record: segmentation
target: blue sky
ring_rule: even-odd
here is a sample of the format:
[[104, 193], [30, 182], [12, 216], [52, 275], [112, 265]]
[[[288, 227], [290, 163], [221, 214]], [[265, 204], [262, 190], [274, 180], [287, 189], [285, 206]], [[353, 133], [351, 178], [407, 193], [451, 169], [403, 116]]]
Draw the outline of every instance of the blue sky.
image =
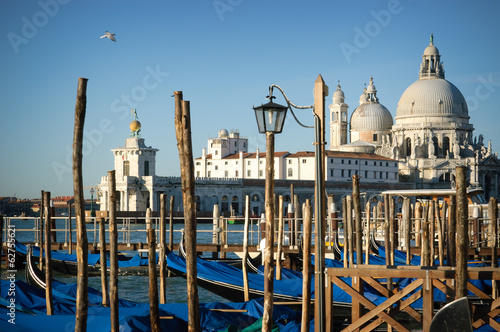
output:
[[[398, 100], [407, 87], [417, 79], [421, 57], [432, 32], [435, 46], [439, 49], [448, 80], [459, 88], [469, 104], [469, 111], [476, 135], [483, 134], [485, 141], [492, 140], [494, 152], [500, 145], [498, 102], [500, 98], [500, 1], [276, 1], [222, 0], [185, 1], [93, 1], [61, 0], [24, 1], [2, 0], [0, 4], [0, 53], [0, 96], [3, 122], [0, 170], [0, 196], [38, 197], [41, 190], [51, 191], [52, 196], [73, 194], [71, 166], [71, 155], [77, 82], [79, 77], [88, 77], [87, 110], [85, 125], [84, 186], [95, 186], [114, 166], [110, 149], [122, 146], [129, 135], [130, 109], [136, 107], [146, 144], [158, 148], [156, 171], [158, 175], [176, 176], [180, 174], [173, 119], [174, 109], [173, 91], [181, 90], [191, 104], [194, 157], [200, 156], [208, 138], [216, 136], [220, 128], [237, 130], [249, 140], [250, 151], [265, 150], [265, 137], [258, 134], [252, 106], [264, 103], [270, 84], [279, 84], [296, 105], [313, 104], [313, 84], [319, 73], [330, 88], [327, 106], [339, 80], [352, 113], [372, 74], [380, 101], [395, 117]], [[297, 125], [292, 117], [288, 117], [282, 134], [276, 137], [276, 151], [313, 151], [314, 132]], [[309, 111], [296, 111], [302, 122], [312, 125], [313, 119]], [[117, 42], [99, 38], [107, 30], [115, 33]]]

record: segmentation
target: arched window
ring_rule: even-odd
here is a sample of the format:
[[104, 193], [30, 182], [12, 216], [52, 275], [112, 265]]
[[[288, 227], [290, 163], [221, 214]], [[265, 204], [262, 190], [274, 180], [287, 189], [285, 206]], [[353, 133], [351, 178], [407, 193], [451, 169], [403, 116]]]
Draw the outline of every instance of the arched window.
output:
[[223, 196], [221, 200], [221, 212], [225, 212], [229, 210], [228, 202], [228, 198], [227, 196]]
[[433, 137], [432, 139], [434, 147], [434, 156], [438, 156], [439, 148], [438, 140], [437, 137]]
[[406, 149], [406, 156], [410, 156], [411, 154], [411, 138], [407, 137], [409, 138], [406, 138], [405, 151]]
[[443, 140], [443, 155], [446, 156], [449, 151], [450, 147], [450, 141], [449, 137], [444, 137]]
[[292, 177], [293, 175], [293, 169], [292, 168], [288, 168], [288, 177]]
[[239, 213], [239, 201], [238, 196], [233, 196], [232, 199], [232, 204], [231, 202], [232, 210], [236, 212], [234, 213]]
[[258, 195], [256, 194], [255, 193], [252, 197], [252, 201], [256, 202], [260, 201], [260, 199]]

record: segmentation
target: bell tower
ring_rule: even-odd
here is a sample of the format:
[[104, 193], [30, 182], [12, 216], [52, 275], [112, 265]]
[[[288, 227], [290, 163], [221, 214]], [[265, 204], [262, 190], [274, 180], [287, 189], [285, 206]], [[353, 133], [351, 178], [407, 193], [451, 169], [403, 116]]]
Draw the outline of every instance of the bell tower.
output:
[[339, 83], [337, 86], [337, 90], [333, 93], [333, 103], [329, 106], [330, 112], [330, 150], [333, 150], [338, 147], [342, 145], [347, 144], [347, 130], [348, 126], [347, 117], [347, 111], [349, 106], [344, 102], [345, 98], [344, 94]]

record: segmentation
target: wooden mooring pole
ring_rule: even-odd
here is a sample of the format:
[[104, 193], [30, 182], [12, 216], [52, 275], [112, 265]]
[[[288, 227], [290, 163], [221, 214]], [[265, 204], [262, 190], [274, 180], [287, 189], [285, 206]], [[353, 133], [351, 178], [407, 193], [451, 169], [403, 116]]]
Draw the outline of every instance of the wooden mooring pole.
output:
[[457, 244], [456, 253], [457, 257], [456, 272], [456, 282], [455, 299], [458, 299], [467, 296], [467, 271], [468, 249], [468, 215], [467, 192], [466, 174], [467, 168], [465, 167], [456, 167], [456, 181], [457, 215]]
[[278, 211], [278, 232], [277, 241], [276, 266], [276, 280], [281, 280], [282, 269], [281, 262], [282, 249], [283, 233], [283, 222], [284, 224], [283, 215], [283, 196], [281, 195], [279, 196]]
[[[492, 253], [491, 257], [492, 261], [492, 268], [498, 268], [498, 259], [497, 255], [498, 239], [498, 218], [497, 220], [498, 212], [498, 203], [496, 197], [491, 197], [489, 203], [488, 216], [489, 214], [491, 225], [491, 243], [490, 241]], [[497, 280], [492, 280], [492, 298], [497, 299], [499, 295], [499, 286]]]
[[119, 318], [118, 295], [118, 239], [116, 215], [117, 202], [116, 187], [115, 170], [111, 171], [108, 171], [108, 181], [109, 203], [109, 227], [110, 257], [110, 279], [109, 283], [110, 293], [110, 309], [111, 331], [114, 332], [119, 332]]
[[[45, 277], [46, 287], [45, 291], [46, 299], [46, 305], [47, 315], [53, 315], [53, 309], [52, 286], [52, 278], [51, 255], [51, 218], [52, 216], [51, 211], [50, 204], [45, 204], [45, 210], [44, 214], [45, 220]], [[44, 192], [44, 198], [45, 202], [50, 202], [50, 192]]]
[[187, 256], [186, 261], [186, 275], [188, 299], [188, 332], [200, 331], [199, 301], [197, 282], [196, 247], [196, 218], [195, 199], [194, 195], [195, 191], [194, 171], [191, 136], [190, 106], [189, 102], [182, 99], [182, 92], [175, 90], [175, 127], [180, 164], [184, 211], [186, 251]]
[[83, 332], [87, 330], [88, 302], [88, 244], [85, 219], [85, 204], [83, 192], [83, 180], [82, 163], [83, 159], [82, 150], [84, 125], [86, 109], [86, 100], [87, 78], [79, 78], [78, 84], [76, 105], [75, 108], [75, 119], [73, 145], [73, 180], [75, 207], [75, 211], [77, 234], [77, 245], [76, 249], [78, 264], [77, 283], [75, 332]]
[[[352, 196], [354, 213], [355, 221], [354, 219], [355, 225], [354, 230], [355, 228], [356, 252], [356, 264], [364, 264], [362, 259], [363, 255], [362, 244], [363, 231], [362, 226], [362, 218], [360, 198], [359, 183], [359, 175], [356, 174], [352, 176]], [[368, 240], [366, 243], [368, 244]]]
[[69, 245], [68, 250], [68, 254], [72, 255], [73, 240], [72, 235], [72, 209], [71, 207], [72, 203], [68, 203], [68, 239]]
[[243, 274], [244, 294], [244, 301], [246, 302], [250, 300], [249, 293], [248, 267], [247, 265], [248, 247], [248, 231], [249, 227], [250, 207], [250, 197], [246, 194], [245, 201], [245, 217], [244, 226], [243, 249], [243, 257], [242, 270]]
[[301, 332], [309, 332], [309, 322], [311, 314], [311, 309], [310, 305], [311, 299], [311, 254], [312, 256], [311, 247], [312, 219], [312, 214], [310, 201], [311, 200], [307, 199], [303, 212], [304, 220], [303, 218], [304, 236], [303, 261], [303, 288], [302, 307], [301, 328]]
[[150, 316], [151, 330], [153, 332], [160, 332], [159, 315], [158, 290], [157, 284], [156, 267], [156, 244], [155, 229], [152, 227], [148, 229], [148, 243], [149, 247], [148, 254], [148, 261], [149, 283]]
[[158, 265], [159, 263], [160, 285], [160, 303], [165, 305], [166, 301], [166, 279], [167, 275], [166, 266], [166, 201], [167, 195], [163, 193], [160, 196], [160, 233], [159, 260]]
[[43, 242], [44, 244], [44, 223], [43, 218], [45, 201], [44, 203], [44, 192], [42, 189], [41, 193], [41, 197], [40, 216], [40, 224], [39, 241], [40, 241], [39, 245], [40, 253], [39, 260], [39, 264], [40, 270], [44, 271], [43, 270], [43, 255], [44, 247]]
[[102, 303], [103, 306], [109, 306], [108, 295], [107, 265], [106, 247], [105, 228], [105, 218], [100, 216], [98, 220], [99, 222], [99, 232], [100, 254], [101, 281]]
[[456, 266], [456, 227], [457, 223], [456, 216], [456, 197], [453, 195], [449, 197], [448, 222], [448, 239], [447, 244], [449, 252], [449, 256], [447, 260], [449, 266]]

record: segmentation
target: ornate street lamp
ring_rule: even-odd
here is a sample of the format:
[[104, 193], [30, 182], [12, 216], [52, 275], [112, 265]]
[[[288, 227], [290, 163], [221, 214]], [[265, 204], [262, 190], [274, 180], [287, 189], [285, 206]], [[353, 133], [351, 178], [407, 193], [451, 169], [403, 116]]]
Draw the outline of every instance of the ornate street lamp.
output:
[[265, 133], [269, 132], [274, 133], [281, 133], [283, 128], [284, 123], [288, 107], [274, 103], [272, 100], [274, 97], [270, 96], [271, 101], [267, 103], [257, 107], [252, 108], [254, 109], [258, 127], [260, 133]]
[[[325, 133], [325, 98], [328, 94], [328, 89], [320, 74], [315, 82], [314, 95], [314, 105], [306, 106], [297, 106], [288, 99], [281, 87], [272, 84], [269, 88], [269, 96], [270, 102], [254, 109], [260, 133], [266, 133], [266, 182], [265, 186], [266, 224], [266, 232], [264, 302], [262, 331], [271, 331], [272, 321], [273, 277], [274, 273], [273, 262], [274, 255], [273, 251], [274, 197], [274, 133], [281, 133], [287, 110], [289, 109], [297, 123], [303, 127], [315, 129], [315, 211], [315, 230], [316, 234], [315, 253], [315, 331], [324, 331], [326, 322], [325, 301], [325, 264], [324, 260], [325, 252], [324, 236], [325, 232], [325, 212], [324, 208], [325, 190], [324, 179]], [[314, 126], [306, 126], [299, 122], [293, 111], [292, 107], [298, 109], [313, 109], [314, 121]], [[288, 105], [287, 107], [272, 102], [273, 96], [273, 88], [280, 90]]]

